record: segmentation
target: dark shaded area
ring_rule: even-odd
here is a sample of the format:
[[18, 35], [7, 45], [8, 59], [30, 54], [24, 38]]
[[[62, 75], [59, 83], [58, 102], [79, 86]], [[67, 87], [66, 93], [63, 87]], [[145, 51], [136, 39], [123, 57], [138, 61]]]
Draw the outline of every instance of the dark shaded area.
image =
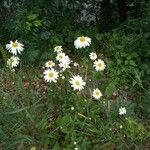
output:
[[118, 12], [120, 16], [121, 20], [121, 22], [123, 22], [127, 20], [127, 10], [128, 12], [127, 1], [125, 0], [117, 0], [117, 6]]
[[113, 25], [112, 18], [112, 12], [110, 4], [110, 0], [103, 0], [101, 3], [101, 11], [100, 9], [101, 13], [101, 17], [100, 15], [101, 23], [101, 30], [102, 32], [106, 32], [110, 31]]

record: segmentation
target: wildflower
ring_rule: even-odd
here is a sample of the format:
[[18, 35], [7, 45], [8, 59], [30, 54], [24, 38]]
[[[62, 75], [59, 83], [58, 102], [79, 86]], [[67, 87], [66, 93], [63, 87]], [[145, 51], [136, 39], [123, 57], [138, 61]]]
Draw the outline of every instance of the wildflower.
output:
[[59, 63], [59, 66], [64, 69], [61, 69], [64, 71], [68, 68], [72, 68], [68, 65], [70, 65], [71, 61], [69, 57], [67, 56], [65, 56], [64, 60]]
[[74, 88], [74, 90], [79, 90], [79, 91], [83, 89], [84, 89], [84, 87], [86, 84], [83, 80], [81, 76], [77, 75], [78, 76], [73, 76], [73, 78], [69, 78], [72, 80], [68, 81], [73, 85], [70, 86]]
[[17, 67], [19, 63], [20, 59], [16, 56], [12, 56], [11, 58], [7, 60], [7, 64], [10, 68]]
[[83, 48], [87, 47], [85, 46], [90, 46], [91, 42], [91, 38], [82, 36], [80, 37], [79, 37], [74, 41], [74, 45], [76, 49]]
[[76, 67], [80, 65], [76, 62], [75, 61], [73, 65]]
[[48, 69], [44, 71], [44, 78], [46, 82], [51, 82], [49, 83], [53, 82], [57, 82], [58, 76], [58, 72], [52, 68], [53, 69]]
[[62, 76], [62, 79], [65, 79], [65, 76]]
[[104, 70], [106, 66], [104, 62], [104, 61], [101, 60], [101, 59], [97, 59], [99, 60], [95, 61], [93, 66], [95, 67], [96, 71], [103, 71]]
[[124, 126], [120, 125], [120, 129], [124, 128], [122, 127]]
[[62, 52], [63, 48], [62, 50], [62, 46], [57, 46], [54, 48], [54, 52], [58, 52], [56, 53]]
[[119, 115], [123, 115], [126, 114], [126, 108], [124, 107], [120, 107], [119, 110]]
[[64, 56], [66, 56], [65, 53], [61, 53], [63, 52], [59, 53], [58, 53], [56, 57], [56, 59], [60, 62], [64, 61], [66, 57]]
[[71, 110], [74, 110], [74, 107], [72, 105]]
[[24, 47], [24, 45], [20, 43], [16, 40], [15, 42], [10, 41], [10, 44], [6, 44], [6, 49], [11, 53], [15, 55], [17, 55], [17, 53], [20, 54], [24, 49], [23, 45]]
[[76, 143], [78, 142], [74, 141], [74, 145], [78, 144]]
[[77, 146], [75, 149], [76, 150], [78, 150]]
[[45, 65], [46, 68], [51, 68], [55, 66], [55, 63], [54, 62], [50, 60], [51, 61], [46, 62]]
[[15, 69], [11, 69], [11, 72], [15, 72]]
[[99, 99], [103, 96], [102, 95], [101, 91], [97, 88], [93, 90], [93, 95], [92, 95], [95, 99]]
[[97, 54], [93, 52], [91, 52], [89, 56], [91, 60], [96, 60], [97, 58]]

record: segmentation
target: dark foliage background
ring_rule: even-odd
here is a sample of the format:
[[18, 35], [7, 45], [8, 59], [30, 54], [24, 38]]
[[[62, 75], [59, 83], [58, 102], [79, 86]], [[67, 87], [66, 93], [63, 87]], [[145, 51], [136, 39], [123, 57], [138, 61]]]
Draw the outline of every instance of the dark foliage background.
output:
[[[11, 40], [18, 40], [25, 45], [25, 50], [21, 56], [22, 64], [21, 69], [30, 66], [36, 66], [37, 67], [42, 63], [49, 59], [54, 47], [58, 45], [63, 45], [64, 51], [72, 58], [78, 62], [85, 60], [87, 60], [83, 58], [88, 56], [89, 52], [96, 51], [105, 61], [107, 65], [107, 85], [104, 85], [108, 94], [107, 99], [111, 96], [116, 89], [128, 93], [127, 98], [131, 98], [134, 105], [137, 116], [136, 117], [145, 124], [148, 124], [148, 120], [150, 119], [150, 108], [149, 110], [150, 102], [150, 0], [71, 0], [0, 0], [0, 68], [4, 67], [9, 56], [4, 46]], [[140, 124], [138, 126], [134, 120], [129, 119], [129, 123], [134, 126], [131, 128], [129, 124], [129, 130], [131, 137], [127, 140], [122, 136], [129, 145], [132, 145], [133, 141], [137, 144], [145, 138], [138, 135], [139, 131], [144, 127]], [[81, 35], [89, 36], [92, 40], [92, 43], [90, 47], [83, 50], [76, 50], [73, 45], [74, 40]], [[109, 135], [105, 133], [104, 129], [104, 138], [109, 139]], [[45, 133], [41, 129], [41, 133], [45, 136], [50, 135]], [[56, 138], [59, 134], [54, 136], [53, 142], [55, 143]], [[45, 137], [48, 139], [46, 144], [49, 143], [49, 138]], [[121, 143], [119, 137], [118, 145]], [[19, 83], [19, 90], [21, 84]], [[93, 132], [98, 133], [97, 130]], [[88, 145], [87, 141], [84, 142]]]
[[[108, 42], [105, 38], [101, 39], [100, 37], [104, 35], [103, 34], [107, 36], [107, 39], [111, 38], [116, 32], [114, 34], [114, 29], [117, 29], [118, 31], [116, 36], [120, 36], [119, 34], [126, 36], [130, 36], [132, 35], [136, 37], [144, 35], [146, 39], [144, 40], [148, 45], [147, 39], [148, 41], [149, 35], [148, 29], [149, 25], [149, 1], [145, 0], [142, 1], [138, 0], [131, 1], [129, 0], [102, 0], [104, 1], [96, 0], [91, 0], [87, 1], [83, 0], [75, 1], [77, 0], [68, 0], [70, 1], [62, 0], [2, 0], [0, 10], [0, 21], [1, 25], [0, 29], [1, 43], [3, 46], [11, 40], [19, 39], [21, 41], [26, 45], [26, 50], [23, 56], [25, 61], [29, 63], [33, 62], [36, 60], [44, 60], [48, 58], [50, 50], [57, 44], [61, 44], [69, 50], [74, 52], [75, 50], [71, 48], [73, 43], [74, 37], [82, 35], [87, 35], [92, 38], [94, 43], [93, 48], [101, 50], [106, 48], [104, 44], [100, 44], [104, 42]], [[110, 49], [109, 47], [106, 53], [109, 53]], [[142, 52], [135, 50], [141, 55]], [[106, 31], [107, 32], [111, 33], [106, 35]], [[142, 41], [144, 39], [141, 37]], [[144, 47], [143, 49], [146, 51]]]

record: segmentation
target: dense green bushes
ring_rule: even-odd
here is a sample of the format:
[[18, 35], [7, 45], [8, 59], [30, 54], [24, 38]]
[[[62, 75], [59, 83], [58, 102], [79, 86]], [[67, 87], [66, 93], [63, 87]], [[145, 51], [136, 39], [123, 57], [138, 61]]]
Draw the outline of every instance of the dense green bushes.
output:
[[[72, 43], [72, 39], [77, 36], [84, 35], [88, 35], [94, 39], [98, 36], [100, 36], [96, 33], [101, 34], [102, 31], [105, 32], [105, 26], [111, 26], [110, 30], [117, 27], [121, 22], [119, 18], [119, 12], [117, 12], [117, 2], [115, 1], [110, 3], [110, 7], [114, 13], [109, 14], [109, 13], [103, 16], [103, 12], [101, 15], [100, 7], [101, 3], [95, 0], [90, 1], [86, 4], [84, 1], [80, 2], [72, 1], [47, 1], [48, 0], [42, 1], [16, 1], [17, 2], [8, 1], [4, 1], [1, 5], [1, 27], [0, 31], [1, 35], [1, 43], [4, 47], [9, 40], [13, 40], [17, 39], [26, 45], [26, 50], [23, 55], [25, 62], [33, 62], [38, 59], [43, 61], [49, 57], [50, 48], [52, 50], [54, 46], [58, 44], [62, 44], [67, 50], [74, 51], [71, 47]], [[149, 12], [148, 6], [148, 2], [134, 1], [134, 9], [128, 12], [128, 17], [131, 18], [131, 23], [126, 22], [122, 28], [123, 30], [120, 29], [120, 34], [124, 34], [125, 31], [136, 36], [135, 33], [135, 29], [138, 33], [145, 25], [148, 28], [149, 23], [148, 18]], [[88, 23], [88, 17], [89, 13], [93, 18], [96, 14], [97, 19], [93, 19], [93, 22]], [[96, 41], [93, 48], [96, 49], [102, 41], [99, 40], [98, 43]], [[108, 19], [108, 15], [112, 15], [109, 22], [104, 21]], [[133, 14], [137, 14], [141, 17], [138, 19], [133, 19], [133, 17], [139, 17]], [[85, 14], [84, 18], [81, 12], [85, 9]], [[132, 3], [129, 0], [128, 5]], [[103, 17], [104, 22], [101, 21]], [[147, 25], [144, 23], [146, 21]]]

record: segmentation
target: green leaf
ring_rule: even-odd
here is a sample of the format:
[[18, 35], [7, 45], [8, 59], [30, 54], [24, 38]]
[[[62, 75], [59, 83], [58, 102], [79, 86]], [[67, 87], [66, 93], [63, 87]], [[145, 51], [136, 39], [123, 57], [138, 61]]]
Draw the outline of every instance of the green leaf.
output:
[[125, 65], [126, 65], [130, 62], [128, 60], [125, 60]]
[[135, 62], [132, 60], [130, 60], [129, 63], [130, 65], [135, 66], [136, 66]]
[[52, 149], [53, 150], [60, 150], [61, 149], [59, 143], [57, 141]]
[[38, 15], [36, 14], [29, 14], [27, 17], [29, 21], [32, 21], [36, 19]]
[[41, 21], [40, 20], [36, 20], [33, 22], [34, 26], [38, 27], [42, 25]]
[[31, 107], [23, 107], [25, 108], [21, 108], [11, 112], [7, 112], [3, 113], [7, 115], [7, 114], [11, 115], [9, 114], [14, 114], [19, 113], [30, 108]]
[[115, 83], [113, 82], [112, 82], [106, 87], [105, 94], [107, 97], [107, 98], [111, 97], [114, 92], [116, 89]]
[[70, 123], [71, 119], [72, 118], [68, 115], [67, 115], [63, 117], [62, 117], [61, 121], [61, 125], [64, 126], [65, 126]]

